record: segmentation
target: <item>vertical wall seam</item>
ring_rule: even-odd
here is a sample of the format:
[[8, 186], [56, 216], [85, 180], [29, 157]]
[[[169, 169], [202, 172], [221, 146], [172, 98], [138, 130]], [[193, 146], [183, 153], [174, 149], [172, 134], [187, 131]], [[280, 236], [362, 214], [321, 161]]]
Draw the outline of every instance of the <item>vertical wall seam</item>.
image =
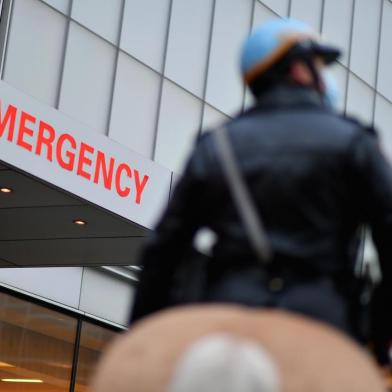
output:
[[116, 51], [114, 61], [114, 67], [112, 76], [112, 80], [108, 110], [106, 126], [105, 133], [106, 136], [109, 136], [110, 130], [110, 126], [113, 108], [114, 95], [115, 91], [115, 87], [117, 75], [118, 66], [120, 50], [121, 37], [122, 33], [123, 24], [125, 9], [125, 0], [122, 0], [119, 22], [119, 26], [117, 40]]
[[209, 70], [211, 54], [213, 31], [215, 16], [216, 4], [216, 0], [212, 0], [212, 6], [209, 30], [209, 34], [207, 52], [204, 81], [202, 98], [201, 113], [200, 123], [198, 133], [198, 137], [201, 133], [203, 128], [204, 114], [206, 104], [207, 86], [208, 82]]
[[[255, 12], [257, 0], [253, 0], [253, 6], [251, 12], [250, 22], [249, 35], [252, 31], [252, 29], [254, 24]], [[247, 87], [245, 82], [243, 80], [243, 94], [242, 103], [241, 112], [244, 112], [246, 103], [246, 91]]]
[[78, 310], [80, 310], [81, 301], [82, 293], [83, 281], [85, 269], [87, 267], [82, 267], [82, 271], [80, 283], [79, 294], [78, 306]]
[[[8, 12], [6, 16], [6, 24], [4, 38], [2, 53], [0, 67], [0, 79], [2, 79], [3, 81], [4, 75], [4, 69], [8, 52], [8, 40], [9, 32], [11, 28], [13, 15], [14, 7], [14, 0], [10, 0], [8, 4]], [[6, 3], [4, 1], [2, 4], [4, 6], [4, 10], [2, 6], [2, 11], [4, 11]]]
[[289, 0], [288, 9], [288, 11], [287, 16], [290, 17], [292, 13], [292, 0]]
[[73, 0], [71, 0], [69, 4], [68, 12], [66, 16], [67, 18], [67, 24], [66, 28], [64, 41], [63, 46], [63, 50], [60, 69], [59, 77], [57, 87], [57, 94], [55, 103], [54, 108], [59, 109], [62, 88], [64, 75], [66, 56], [67, 51], [68, 47], [69, 34], [70, 32], [71, 16], [73, 4]]
[[347, 72], [346, 87], [345, 85], [346, 91], [344, 107], [344, 112], [345, 114], [347, 110], [347, 106], [349, 91], [349, 84], [351, 69], [350, 71], [351, 65], [351, 54], [353, 37], [354, 25], [354, 20], [355, 10], [356, 0], [352, 0], [352, 7], [350, 31], [349, 42], [348, 53], [347, 68]]
[[156, 116], [155, 129], [153, 137], [151, 156], [151, 160], [155, 160], [156, 151], [157, 145], [158, 131], [160, 115], [161, 110], [161, 106], [163, 91], [163, 87], [165, 76], [164, 77], [166, 62], [167, 54], [169, 38], [171, 19], [173, 3], [174, 0], [170, 0], [168, 12], [167, 25], [165, 40], [164, 50], [164, 54], [162, 62], [161, 77], [158, 95], [157, 109]]
[[251, 33], [253, 28], [255, 17], [255, 12], [257, 0], [253, 0], [253, 6], [251, 11], [250, 20], [249, 34]]
[[287, 9], [286, 16], [289, 17], [291, 12], [291, 4], [292, 0], [288, 0]]
[[322, 4], [321, 8], [320, 19], [319, 32], [321, 36], [323, 32], [324, 23], [324, 19], [325, 9], [326, 4], [325, 0], [322, 0]]
[[384, 0], [380, 0], [380, 13], [379, 22], [378, 43], [376, 59], [376, 66], [375, 83], [374, 90], [373, 105], [372, 122], [373, 126], [375, 124], [376, 110], [377, 101], [378, 89], [378, 83], [379, 71], [381, 52], [381, 47], [382, 33], [384, 14], [384, 4], [385, 6]]

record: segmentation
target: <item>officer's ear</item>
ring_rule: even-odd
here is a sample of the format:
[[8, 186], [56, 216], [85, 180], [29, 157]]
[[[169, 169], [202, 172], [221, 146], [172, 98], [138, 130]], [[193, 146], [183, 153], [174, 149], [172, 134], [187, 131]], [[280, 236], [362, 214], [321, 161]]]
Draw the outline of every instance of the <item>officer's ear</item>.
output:
[[[310, 87], [315, 85], [315, 73], [318, 75], [321, 75], [325, 67], [325, 63], [321, 57], [315, 56], [306, 60], [302, 59], [295, 59], [290, 63], [289, 68], [288, 74], [290, 79], [294, 82], [300, 85]], [[319, 85], [321, 78], [316, 76], [317, 90], [323, 92], [324, 88], [323, 84]]]
[[296, 83], [297, 84], [305, 86], [311, 86], [313, 83], [313, 76], [307, 65], [303, 60], [299, 59], [297, 60], [293, 60], [289, 66], [289, 72], [288, 72], [290, 80]]

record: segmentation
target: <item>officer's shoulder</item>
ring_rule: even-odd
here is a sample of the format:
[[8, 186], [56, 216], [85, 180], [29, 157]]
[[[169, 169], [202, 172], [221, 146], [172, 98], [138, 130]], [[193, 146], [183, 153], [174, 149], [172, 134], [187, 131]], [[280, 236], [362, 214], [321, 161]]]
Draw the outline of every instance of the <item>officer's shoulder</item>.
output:
[[360, 134], [364, 132], [364, 133], [377, 137], [377, 132], [375, 128], [370, 124], [364, 122], [359, 119], [358, 118], [351, 115], [346, 114], [334, 113], [333, 115], [341, 120], [348, 127], [352, 129], [352, 130], [355, 134], [359, 133]]
[[194, 147], [192, 154], [191, 153], [192, 158], [201, 159], [205, 158], [210, 155], [207, 151], [211, 150], [211, 146], [214, 142], [213, 137], [214, 132], [218, 132], [222, 127], [226, 127], [229, 121], [219, 124], [214, 127], [210, 127], [203, 129], [201, 133], [195, 138]]
[[226, 121], [221, 122], [214, 127], [210, 127], [203, 130], [198, 136], [196, 140], [192, 156], [193, 160], [199, 162], [197, 163], [203, 162], [205, 163], [212, 159], [213, 156], [215, 156], [214, 137], [214, 133], [219, 132], [224, 128], [230, 132], [232, 124], [238, 119], [231, 119], [231, 118]]
[[214, 127], [210, 127], [203, 130], [201, 134], [197, 137], [196, 143], [201, 145], [211, 143], [213, 138], [212, 137], [214, 132], [218, 132], [223, 128], [229, 129], [237, 120], [239, 118], [235, 117], [237, 118], [231, 119], [231, 118], [218, 124]]
[[209, 143], [210, 143], [212, 132], [217, 128], [213, 128], [209, 127], [211, 128], [204, 129], [201, 134], [198, 135], [195, 141], [195, 151], [196, 151], [203, 148]]
[[189, 163], [190, 167], [195, 175], [201, 178], [205, 178], [209, 176], [213, 171], [211, 168], [211, 160], [215, 159], [215, 153], [214, 140], [213, 133], [218, 132], [223, 126], [227, 127], [225, 126], [232, 121], [228, 121], [218, 125], [214, 127], [210, 127], [203, 130], [196, 138], [193, 150], [191, 154]]

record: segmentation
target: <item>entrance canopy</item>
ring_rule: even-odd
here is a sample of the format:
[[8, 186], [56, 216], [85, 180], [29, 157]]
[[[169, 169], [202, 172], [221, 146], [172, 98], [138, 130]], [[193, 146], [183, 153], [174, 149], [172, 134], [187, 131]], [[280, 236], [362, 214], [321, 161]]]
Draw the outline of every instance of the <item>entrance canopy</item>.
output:
[[172, 179], [172, 172], [149, 159], [65, 115], [59, 111], [26, 95], [0, 80], [0, 189], [0, 266], [41, 266], [130, 265], [136, 263], [139, 249], [147, 232], [152, 229], [157, 218], [168, 202]]
[[85, 201], [47, 184], [42, 181], [23, 172], [13, 168], [0, 161], [0, 267], [24, 266], [28, 267], [37, 266], [128, 265], [137, 264], [137, 255], [144, 240], [149, 230]]

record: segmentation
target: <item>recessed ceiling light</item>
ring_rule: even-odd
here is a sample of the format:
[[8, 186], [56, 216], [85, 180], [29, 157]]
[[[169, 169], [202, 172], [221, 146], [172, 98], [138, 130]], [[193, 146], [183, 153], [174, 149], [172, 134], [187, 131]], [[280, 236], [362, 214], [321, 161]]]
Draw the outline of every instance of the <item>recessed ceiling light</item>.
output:
[[14, 191], [10, 188], [6, 187], [1, 187], [0, 190], [0, 192], [5, 193], [11, 193]]
[[76, 225], [83, 226], [87, 225], [87, 222], [81, 219], [76, 219], [72, 221], [74, 222], [73, 223]]
[[19, 383], [43, 383], [43, 380], [37, 379], [20, 379], [14, 378], [16, 379], [10, 378], [2, 378], [1, 380], [2, 382]]

